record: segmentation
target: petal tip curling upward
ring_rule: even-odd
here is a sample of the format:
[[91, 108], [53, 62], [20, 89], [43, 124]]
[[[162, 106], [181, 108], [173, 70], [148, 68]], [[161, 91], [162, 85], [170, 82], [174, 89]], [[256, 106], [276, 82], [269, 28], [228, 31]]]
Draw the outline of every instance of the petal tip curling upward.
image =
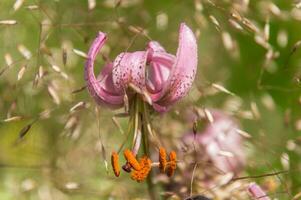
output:
[[197, 68], [198, 58], [197, 44], [195, 36], [191, 29], [184, 23], [181, 23], [179, 33], [179, 42], [177, 51], [175, 61], [172, 67], [168, 82], [165, 86], [165, 90], [167, 94], [160, 103], [163, 106], [167, 106], [177, 101], [186, 95], [190, 89], [195, 78]]

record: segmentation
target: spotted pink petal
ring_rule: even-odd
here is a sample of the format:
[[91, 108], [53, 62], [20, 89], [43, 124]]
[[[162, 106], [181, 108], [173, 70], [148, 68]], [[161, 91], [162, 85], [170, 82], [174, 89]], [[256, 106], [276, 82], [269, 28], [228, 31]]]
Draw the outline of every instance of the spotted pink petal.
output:
[[117, 56], [114, 62], [113, 67], [113, 82], [116, 89], [121, 92], [125, 90], [130, 82], [131, 83], [133, 84], [141, 90], [145, 90], [145, 72], [146, 62], [148, 54], [148, 51], [135, 51], [137, 52], [129, 53], [122, 53]]
[[100, 32], [96, 38], [93, 42], [89, 51], [88, 56], [85, 67], [85, 78], [87, 85], [88, 90], [91, 95], [95, 100], [98, 104], [104, 104], [111, 107], [118, 107], [122, 106], [123, 102], [123, 94], [116, 91], [113, 85], [111, 70], [112, 66], [112, 63], [107, 64], [102, 71], [102, 73], [97, 80], [94, 73], [94, 64], [97, 54], [104, 44], [106, 40], [106, 34]]
[[105, 65], [100, 74], [97, 78], [97, 79], [102, 87], [102, 89], [108, 93], [109, 94], [117, 96], [121, 96], [121, 92], [120, 95], [116, 90], [113, 84], [112, 75], [112, 73], [113, 63], [110, 62]]
[[131, 53], [125, 52], [117, 56], [113, 63], [110, 63], [105, 66], [98, 78], [96, 78], [93, 71], [95, 58], [98, 52], [103, 45], [106, 39], [106, 35], [101, 31], [93, 43], [89, 52], [85, 68], [85, 77], [89, 91], [94, 98], [99, 103], [104, 103], [113, 106], [121, 106], [123, 103], [123, 96], [126, 91], [129, 84], [133, 84], [137, 88], [136, 92], [141, 92], [146, 96], [150, 96], [152, 102], [155, 109], [160, 112], [164, 112], [175, 102], [187, 94], [195, 77], [197, 62], [197, 51], [196, 40], [191, 30], [183, 23], [180, 25], [179, 44], [176, 57], [166, 52], [165, 50], [158, 42], [152, 41], [148, 44], [146, 51], [138, 51]]
[[163, 90], [167, 93], [163, 99], [158, 102], [161, 106], [168, 106], [186, 95], [191, 87], [194, 80], [196, 74], [198, 58], [197, 57], [197, 45], [195, 36], [191, 29], [183, 22], [180, 27], [179, 34], [179, 44], [176, 56], [176, 58], [171, 70], [170, 75], [165, 85]]

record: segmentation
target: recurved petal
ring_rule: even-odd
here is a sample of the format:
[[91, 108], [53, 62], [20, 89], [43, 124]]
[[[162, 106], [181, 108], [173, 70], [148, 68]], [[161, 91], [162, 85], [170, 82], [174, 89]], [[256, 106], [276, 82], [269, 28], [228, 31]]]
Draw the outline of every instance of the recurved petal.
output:
[[164, 48], [161, 46], [159, 42], [155, 41], [152, 41], [148, 43], [147, 48], [150, 52], [166, 52]]
[[167, 82], [164, 89], [166, 93], [164, 99], [159, 104], [165, 105], [169, 105], [173, 103], [186, 95], [191, 87], [194, 80], [197, 68], [198, 59], [197, 56], [197, 44], [195, 36], [191, 29], [184, 23], [180, 24], [179, 37], [179, 44], [176, 56], [175, 61], [171, 70], [171, 73]]
[[115, 88], [113, 83], [112, 76], [112, 71], [113, 63], [110, 62], [105, 65], [100, 74], [97, 78], [98, 81], [103, 90], [109, 94], [113, 95], [114, 96], [121, 96], [121, 93], [118, 93]]
[[117, 91], [123, 91], [127, 88], [129, 83], [131, 83], [135, 86], [141, 90], [145, 90], [145, 72], [146, 62], [148, 54], [148, 51], [135, 51], [137, 52], [129, 53], [122, 53], [118, 55], [114, 61], [112, 74], [113, 80], [114, 85]]
[[85, 78], [87, 85], [88, 90], [91, 95], [95, 100], [98, 104], [105, 104], [111, 107], [120, 107], [123, 103], [123, 97], [122, 93], [117, 92], [113, 86], [112, 77], [110, 69], [112, 68], [112, 63], [110, 63], [105, 66], [101, 75], [97, 80], [94, 73], [94, 65], [95, 59], [99, 51], [104, 44], [106, 40], [106, 34], [100, 31], [98, 35], [91, 45], [85, 67]]

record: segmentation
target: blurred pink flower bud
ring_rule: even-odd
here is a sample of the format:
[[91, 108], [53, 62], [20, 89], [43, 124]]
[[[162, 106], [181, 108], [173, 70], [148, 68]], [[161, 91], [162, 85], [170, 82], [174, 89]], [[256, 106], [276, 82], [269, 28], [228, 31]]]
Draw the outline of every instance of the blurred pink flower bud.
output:
[[253, 182], [254, 183], [250, 183], [248, 187], [248, 191], [251, 197], [252, 197], [257, 200], [270, 200], [270, 199], [267, 195], [262, 189], [260, 186]]
[[184, 137], [184, 142], [188, 145], [195, 145], [199, 144], [204, 151], [199, 155], [204, 157], [204, 153], [208, 156], [209, 160], [213, 163], [215, 167], [222, 171], [226, 173], [231, 172], [236, 174], [241, 171], [244, 165], [245, 161], [245, 155], [243, 150], [242, 137], [237, 133], [238, 124], [230, 117], [220, 111], [212, 110], [214, 111], [210, 111], [213, 117], [213, 123], [207, 122], [202, 132], [196, 133], [196, 135], [190, 133]]
[[[122, 107], [124, 103], [123, 99], [129, 85], [133, 85], [141, 95], [147, 95], [151, 98], [151, 103], [154, 109], [160, 112], [164, 112], [174, 103], [186, 95], [191, 87], [195, 77], [197, 66], [197, 45], [195, 37], [193, 33], [189, 27], [182, 23], [179, 32], [179, 44], [176, 56], [168, 53], [165, 50], [158, 42], [150, 41], [145, 51], [125, 52], [118, 55], [112, 63], [107, 63], [102, 70], [97, 79], [94, 74], [94, 63], [97, 54], [104, 44], [107, 38], [105, 33], [100, 32], [92, 44], [89, 51], [87, 61], [85, 67], [85, 79], [87, 83], [88, 90], [97, 103], [106, 105], [110, 107], [117, 108]], [[130, 99], [132, 94], [128, 94]]]

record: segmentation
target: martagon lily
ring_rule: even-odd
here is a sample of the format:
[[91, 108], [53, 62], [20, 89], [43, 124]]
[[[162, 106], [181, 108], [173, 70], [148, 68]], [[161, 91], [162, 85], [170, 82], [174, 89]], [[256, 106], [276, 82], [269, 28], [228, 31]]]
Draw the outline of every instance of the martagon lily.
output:
[[195, 35], [186, 24], [182, 23], [179, 30], [179, 42], [176, 56], [166, 52], [164, 48], [156, 41], [150, 41], [144, 51], [124, 52], [118, 55], [113, 62], [106, 63], [99, 76], [96, 77], [94, 73], [94, 65], [95, 59], [99, 51], [103, 46], [107, 38], [106, 33], [100, 32], [92, 44], [89, 51], [87, 61], [85, 67], [85, 78], [89, 92], [98, 104], [108, 106], [112, 108], [119, 108], [124, 106], [124, 94], [128, 95], [130, 100], [132, 93], [128, 91], [129, 86], [136, 88], [135, 91], [141, 95], [157, 112], [165, 112], [176, 102], [187, 94], [192, 85], [196, 74], [197, 64], [197, 45]]
[[[197, 46], [196, 39], [192, 31], [186, 24], [181, 23], [179, 33], [179, 43], [177, 52], [175, 56], [166, 52], [164, 48], [156, 41], [150, 41], [144, 51], [124, 52], [118, 55], [113, 62], [107, 62], [98, 76], [94, 75], [94, 64], [97, 54], [103, 46], [107, 38], [105, 33], [99, 31], [98, 35], [91, 45], [85, 67], [85, 78], [89, 92], [96, 102], [101, 105], [105, 105], [112, 108], [119, 108], [124, 106], [129, 117], [128, 126], [128, 130], [126, 140], [130, 134], [134, 134], [131, 147], [124, 150], [123, 154], [126, 162], [121, 168], [126, 172], [131, 174], [131, 178], [137, 182], [141, 182], [148, 178], [147, 184], [151, 199], [156, 199], [159, 193], [155, 191], [155, 187], [152, 181], [152, 174], [151, 169], [154, 167], [160, 167], [162, 173], [172, 176], [177, 168], [177, 157], [175, 151], [170, 151], [169, 155], [164, 151], [160, 141], [152, 130], [149, 109], [150, 107], [159, 112], [165, 112], [176, 102], [187, 94], [192, 85], [196, 74], [197, 62]], [[111, 161], [113, 172], [118, 177], [120, 173], [120, 169], [118, 159], [120, 153], [126, 143], [124, 141], [117, 152], [112, 151]], [[155, 143], [156, 149], [162, 149], [159, 153], [159, 162], [153, 162], [150, 158], [150, 143]], [[141, 141], [143, 146], [144, 155], [140, 157], [139, 152]], [[148, 140], [150, 136], [153, 140]]]

